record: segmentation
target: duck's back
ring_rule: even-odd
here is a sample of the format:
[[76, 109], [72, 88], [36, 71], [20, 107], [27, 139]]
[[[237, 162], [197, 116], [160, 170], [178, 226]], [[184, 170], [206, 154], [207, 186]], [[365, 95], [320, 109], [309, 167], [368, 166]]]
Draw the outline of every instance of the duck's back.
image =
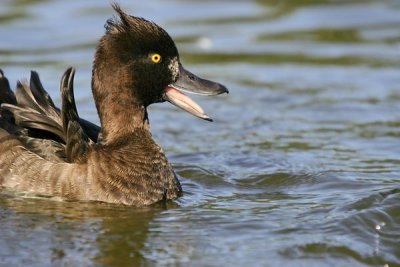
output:
[[73, 185], [78, 173], [83, 173], [78, 163], [67, 163], [65, 137], [60, 113], [47, 93], [42, 86], [38, 74], [32, 71], [30, 83], [24, 82], [17, 82], [17, 96], [10, 90], [9, 82], [0, 69], [0, 102], [2, 106], [0, 117], [0, 185], [9, 189], [26, 192], [32, 192], [36, 194], [58, 196], [70, 198], [79, 198], [83, 195]]
[[27, 149], [23, 143], [15, 136], [0, 128], [0, 185], [8, 189], [20, 192], [27, 192], [47, 196], [56, 196], [74, 199], [80, 199], [83, 193], [73, 184], [78, 185], [80, 180], [76, 179], [83, 170], [78, 164], [74, 164], [62, 162], [56, 162], [45, 159], [34, 152]]

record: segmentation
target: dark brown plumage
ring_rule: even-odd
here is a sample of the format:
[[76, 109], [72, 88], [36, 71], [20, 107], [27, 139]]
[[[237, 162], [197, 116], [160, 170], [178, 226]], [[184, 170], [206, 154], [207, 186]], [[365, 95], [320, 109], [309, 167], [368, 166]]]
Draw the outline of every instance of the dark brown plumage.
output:
[[160, 147], [153, 141], [149, 128], [147, 113], [147, 106], [153, 103], [168, 101], [201, 118], [210, 119], [199, 106], [179, 91], [181, 89], [201, 94], [214, 95], [227, 92], [225, 87], [217, 83], [201, 79], [187, 72], [180, 64], [178, 52], [173, 41], [165, 31], [152, 22], [125, 14], [117, 4], [112, 5], [120, 17], [107, 21], [106, 33], [101, 39], [98, 45], [93, 66], [92, 89], [101, 124], [101, 128], [79, 117], [75, 104], [73, 88], [74, 69], [68, 69], [61, 80], [60, 87], [62, 99], [62, 109], [58, 109], [44, 89], [36, 72], [32, 72], [30, 84], [23, 82], [17, 84], [16, 96], [11, 90], [7, 78], [0, 71], [0, 101], [2, 105], [0, 124], [0, 185], [9, 189], [70, 199], [100, 201], [139, 206], [148, 205], [162, 200], [175, 199], [183, 193], [180, 184]]

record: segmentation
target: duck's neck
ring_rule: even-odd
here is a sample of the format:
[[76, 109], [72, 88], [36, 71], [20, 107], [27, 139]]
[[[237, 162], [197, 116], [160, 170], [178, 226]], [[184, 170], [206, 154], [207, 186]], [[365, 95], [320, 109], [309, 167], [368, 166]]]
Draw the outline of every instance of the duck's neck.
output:
[[92, 88], [102, 128], [102, 143], [107, 144], [117, 141], [130, 135], [139, 129], [142, 130], [149, 131], [149, 125], [146, 107], [138, 102], [133, 93], [132, 87], [135, 86], [130, 78], [126, 80], [115, 78], [118, 77], [128, 77], [121, 73], [117, 73], [114, 75], [101, 75], [101, 73], [94, 72], [93, 75]]

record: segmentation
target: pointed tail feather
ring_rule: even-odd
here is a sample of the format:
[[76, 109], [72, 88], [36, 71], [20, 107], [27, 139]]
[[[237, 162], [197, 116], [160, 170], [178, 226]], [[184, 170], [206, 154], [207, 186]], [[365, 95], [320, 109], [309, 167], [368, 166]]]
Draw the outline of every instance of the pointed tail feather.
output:
[[5, 103], [1, 105], [2, 109], [7, 110], [13, 114], [16, 125], [26, 128], [43, 130], [51, 133], [57, 136], [61, 140], [65, 140], [66, 136], [63, 131], [61, 117], [59, 112], [48, 94], [44, 96], [40, 94], [41, 91], [45, 92], [36, 73], [32, 71], [32, 75], [30, 85], [28, 85], [27, 81], [17, 83], [16, 94], [16, 104]]
[[76, 106], [74, 95], [74, 90], [73, 83], [75, 72], [74, 68], [69, 68], [64, 74], [61, 80], [60, 87], [61, 94], [62, 98], [62, 108], [61, 114], [64, 133], [66, 136], [66, 150], [67, 160], [70, 162], [74, 162], [80, 160], [85, 160], [89, 145], [91, 141], [85, 132], [80, 124], [80, 119], [77, 111]]
[[4, 72], [0, 69], [0, 103], [5, 103], [16, 104], [16, 100], [15, 96], [10, 87], [8, 79], [4, 76]]

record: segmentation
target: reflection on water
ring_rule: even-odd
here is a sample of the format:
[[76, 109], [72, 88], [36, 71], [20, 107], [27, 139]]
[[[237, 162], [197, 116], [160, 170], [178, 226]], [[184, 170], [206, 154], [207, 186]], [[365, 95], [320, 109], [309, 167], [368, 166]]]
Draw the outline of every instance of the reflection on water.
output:
[[102, 265], [121, 266], [128, 264], [132, 266], [139, 266], [143, 259], [140, 252], [147, 237], [148, 225], [155, 215], [160, 213], [165, 208], [155, 206], [151, 208], [135, 209], [129, 209], [120, 206], [100, 203], [86, 203], [64, 202], [42, 199], [20, 198], [10, 195], [2, 194], [0, 200], [0, 217], [2, 224], [0, 246], [2, 250], [0, 263], [8, 265], [12, 263], [19, 266], [22, 262], [28, 266], [60, 265], [65, 266], [88, 266], [97, 263]]
[[[176, 41], [184, 63], [201, 76], [220, 81], [229, 87], [231, 95], [214, 98], [196, 98], [214, 119], [215, 124], [197, 120], [166, 104], [150, 107], [150, 118], [154, 136], [164, 148], [183, 184], [184, 196], [175, 202], [167, 205], [140, 209], [95, 203], [65, 202], [16, 196], [3, 191], [0, 195], [0, 265], [15, 266], [187, 266], [385, 266], [400, 266], [400, 186], [400, 74], [400, 6], [397, 0], [373, 1], [281, 1], [277, 0], [251, 1], [172, 1], [119, 2], [129, 11], [155, 21], [168, 30]], [[38, 71], [46, 87], [57, 102], [59, 79], [64, 70], [71, 65], [77, 68], [76, 95], [80, 114], [87, 119], [98, 121], [90, 90], [91, 64], [96, 44], [104, 30], [102, 26], [112, 13], [108, 2], [90, 1], [24, 1], [4, 1], [0, 13], [0, 66], [12, 82], [27, 76], [32, 68]]]

